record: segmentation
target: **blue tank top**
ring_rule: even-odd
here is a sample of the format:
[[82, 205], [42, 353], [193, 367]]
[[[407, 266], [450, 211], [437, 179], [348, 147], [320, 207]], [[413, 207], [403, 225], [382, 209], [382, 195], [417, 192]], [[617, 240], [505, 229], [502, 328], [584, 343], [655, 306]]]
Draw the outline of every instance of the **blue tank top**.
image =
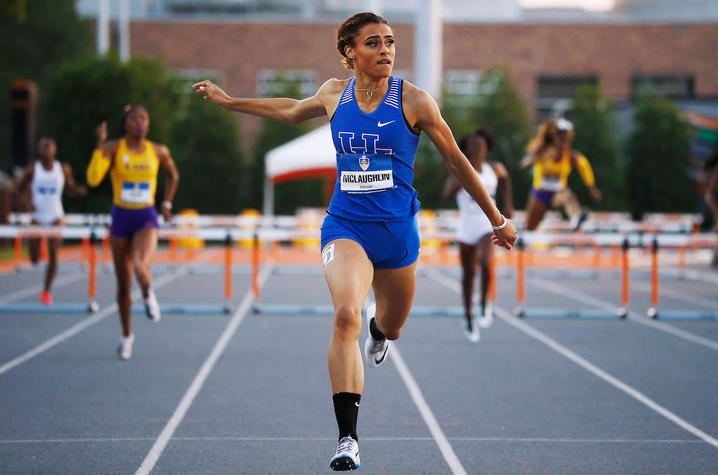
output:
[[417, 213], [420, 205], [416, 191], [412, 186], [414, 175], [414, 162], [419, 136], [411, 131], [404, 119], [401, 97], [403, 81], [400, 77], [390, 76], [389, 88], [381, 104], [372, 113], [365, 113], [359, 108], [354, 95], [355, 78], [350, 79], [343, 93], [331, 122], [331, 134], [336, 151], [337, 169], [337, 180], [329, 208], [329, 214], [358, 221], [391, 221], [409, 218]]

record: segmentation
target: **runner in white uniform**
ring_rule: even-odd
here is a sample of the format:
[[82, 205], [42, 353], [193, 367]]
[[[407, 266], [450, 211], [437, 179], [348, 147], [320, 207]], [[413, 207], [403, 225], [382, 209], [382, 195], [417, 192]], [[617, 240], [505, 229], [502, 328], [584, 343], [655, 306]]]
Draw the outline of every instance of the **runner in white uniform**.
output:
[[[480, 239], [486, 235], [492, 233], [492, 227], [486, 216], [478, 205], [468, 193], [461, 187], [456, 196], [457, 204], [460, 214], [460, 218], [457, 238], [459, 242], [472, 246], [476, 246]], [[498, 179], [496, 173], [491, 165], [485, 163], [480, 170], [477, 170], [480, 180], [491, 196], [495, 200]]]
[[[38, 141], [38, 152], [40, 159], [29, 165], [26, 169], [18, 186], [18, 192], [22, 193], [29, 185], [32, 193], [32, 223], [46, 226], [63, 224], [64, 212], [61, 199], [64, 188], [72, 195], [84, 196], [87, 188], [75, 184], [69, 164], [62, 164], [55, 160], [56, 148], [55, 140], [45, 137]], [[53, 237], [47, 239], [48, 255], [48, 265], [45, 276], [44, 289], [40, 296], [41, 302], [50, 305], [54, 302], [49, 292], [57, 269], [57, 252], [61, 239]], [[30, 259], [33, 264], [38, 262], [40, 255], [40, 238], [32, 238], [28, 240]]]
[[41, 161], [37, 160], [34, 164], [32, 180], [30, 186], [32, 194], [32, 202], [34, 209], [31, 215], [33, 222], [42, 225], [51, 225], [64, 217], [64, 211], [61, 200], [63, 190], [65, 183], [65, 179], [61, 164], [57, 161], [53, 161], [50, 170], [45, 169]]
[[[479, 341], [479, 326], [488, 327], [492, 321], [492, 310], [487, 304], [487, 298], [490, 276], [490, 261], [492, 253], [491, 237], [493, 233], [491, 223], [478, 205], [452, 176], [446, 182], [444, 193], [447, 198], [455, 196], [460, 214], [459, 226], [457, 238], [459, 242], [462, 271], [462, 291], [466, 322], [465, 334], [469, 341], [475, 343]], [[505, 204], [504, 216], [510, 217], [513, 212], [510, 178], [504, 166], [497, 162], [490, 163], [485, 159], [492, 146], [493, 140], [487, 129], [479, 128], [475, 133], [464, 138], [461, 142], [461, 148], [477, 172], [480, 180], [494, 201], [499, 184], [501, 185]], [[481, 318], [476, 325], [473, 318], [473, 285], [477, 259], [481, 269], [481, 291], [480, 298]]]

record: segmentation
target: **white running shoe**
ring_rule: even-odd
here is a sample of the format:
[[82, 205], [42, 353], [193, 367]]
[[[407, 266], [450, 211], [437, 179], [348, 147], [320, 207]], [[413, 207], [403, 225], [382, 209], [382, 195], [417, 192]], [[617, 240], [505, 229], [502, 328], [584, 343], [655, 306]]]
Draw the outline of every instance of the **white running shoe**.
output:
[[582, 207], [578, 216], [575, 216], [570, 219], [570, 225], [571, 229], [575, 232], [579, 231], [582, 225], [586, 220], [588, 216], [588, 210], [586, 207]]
[[464, 328], [464, 334], [470, 343], [478, 343], [480, 339], [480, 334], [478, 326], [476, 323], [476, 318], [471, 326], [467, 321]]
[[360, 467], [360, 462], [358, 442], [348, 435], [340, 440], [335, 454], [330, 463], [330, 467], [335, 471], [346, 471], [356, 469]]
[[491, 327], [493, 323], [494, 318], [493, 317], [493, 308], [491, 303], [487, 303], [484, 308], [482, 317], [478, 319], [478, 327], [485, 329]]
[[133, 345], [135, 338], [134, 334], [129, 335], [131, 336], [125, 337], [120, 337], [120, 345], [118, 349], [118, 354], [119, 358], [125, 360], [130, 360], [132, 353]]
[[364, 347], [364, 352], [367, 363], [372, 367], [377, 367], [383, 363], [387, 358], [390, 345], [390, 340], [386, 339], [380, 340], [376, 340], [372, 337], [370, 329], [372, 319], [374, 319], [376, 311], [376, 305], [373, 301], [366, 310], [367, 331], [368, 335]]
[[157, 300], [154, 292], [150, 288], [148, 297], [144, 301], [146, 314], [149, 319], [157, 323], [161, 318], [161, 312], [159, 304]]

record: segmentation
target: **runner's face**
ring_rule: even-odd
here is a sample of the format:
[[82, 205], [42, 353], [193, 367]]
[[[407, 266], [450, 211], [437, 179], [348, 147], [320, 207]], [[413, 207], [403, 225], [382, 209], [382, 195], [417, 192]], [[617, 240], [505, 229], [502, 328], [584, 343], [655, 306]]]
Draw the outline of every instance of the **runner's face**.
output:
[[564, 130], [560, 130], [556, 133], [555, 138], [555, 143], [558, 148], [563, 148], [569, 145], [570, 139], [569, 141], [569, 136], [570, 136], [569, 132]]
[[146, 110], [138, 108], [134, 110], [127, 116], [125, 124], [125, 129], [128, 136], [133, 137], [141, 138], [146, 137], [149, 126], [149, 116]]
[[485, 160], [487, 152], [487, 146], [486, 142], [484, 138], [480, 136], [474, 136], [469, 140], [468, 147], [468, 158], [472, 164], [477, 165]]
[[50, 161], [54, 159], [56, 152], [56, 145], [54, 141], [49, 139], [42, 139], [38, 145], [38, 152], [41, 158], [46, 161]]
[[348, 48], [348, 56], [354, 56], [357, 58], [353, 62], [355, 69], [372, 76], [385, 77], [389, 77], [392, 71], [395, 54], [394, 37], [391, 29], [388, 25], [381, 23], [371, 23], [362, 27], [354, 40], [355, 46]]

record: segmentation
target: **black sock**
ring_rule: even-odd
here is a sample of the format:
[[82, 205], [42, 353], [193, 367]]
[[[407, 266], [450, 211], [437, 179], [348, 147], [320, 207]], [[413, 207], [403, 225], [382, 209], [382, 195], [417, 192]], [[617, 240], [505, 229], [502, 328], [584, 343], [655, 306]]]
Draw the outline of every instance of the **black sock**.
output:
[[349, 436], [358, 441], [357, 430], [356, 430], [359, 406], [361, 397], [361, 394], [345, 392], [339, 392], [333, 395], [333, 401], [335, 413], [339, 431], [339, 439]]
[[376, 318], [372, 318], [370, 322], [369, 330], [370, 330], [371, 335], [374, 340], [383, 340], [386, 338], [384, 334], [379, 330], [377, 325], [376, 324]]

